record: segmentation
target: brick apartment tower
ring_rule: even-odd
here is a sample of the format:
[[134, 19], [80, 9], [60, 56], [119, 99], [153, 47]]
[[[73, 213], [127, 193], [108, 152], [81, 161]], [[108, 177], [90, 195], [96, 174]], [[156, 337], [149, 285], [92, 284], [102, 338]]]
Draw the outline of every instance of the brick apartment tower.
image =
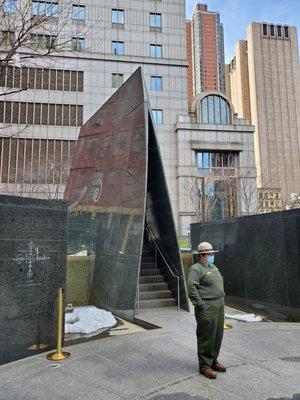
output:
[[218, 91], [225, 92], [225, 72], [224, 49], [224, 41], [223, 26], [220, 22], [220, 13], [208, 11], [206, 4], [196, 4], [192, 16], [191, 21], [186, 22], [187, 55], [189, 63], [188, 76], [188, 89], [189, 100], [198, 93], [214, 90]]

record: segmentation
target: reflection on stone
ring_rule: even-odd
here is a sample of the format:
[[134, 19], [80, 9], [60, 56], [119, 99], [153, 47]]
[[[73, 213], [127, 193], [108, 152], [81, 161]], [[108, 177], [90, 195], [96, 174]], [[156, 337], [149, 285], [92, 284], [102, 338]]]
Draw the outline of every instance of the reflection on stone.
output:
[[216, 265], [221, 265], [220, 270], [224, 277], [227, 304], [243, 308], [250, 312], [259, 310], [260, 314], [275, 320], [283, 320], [300, 321], [300, 277], [299, 273], [300, 257], [300, 209], [293, 210], [243, 217], [220, 221], [191, 224], [191, 231], [192, 246], [194, 250], [199, 242], [206, 241], [213, 243], [220, 251], [216, 256]]

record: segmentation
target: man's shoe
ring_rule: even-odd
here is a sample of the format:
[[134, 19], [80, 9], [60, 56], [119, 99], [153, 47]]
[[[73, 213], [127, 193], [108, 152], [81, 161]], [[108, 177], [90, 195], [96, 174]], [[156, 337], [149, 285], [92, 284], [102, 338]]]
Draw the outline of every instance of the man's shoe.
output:
[[226, 372], [227, 368], [227, 366], [223, 364], [219, 363], [212, 365], [212, 370], [219, 372]]
[[216, 379], [217, 375], [211, 368], [207, 368], [201, 371], [202, 376], [203, 375], [207, 378], [212, 379]]

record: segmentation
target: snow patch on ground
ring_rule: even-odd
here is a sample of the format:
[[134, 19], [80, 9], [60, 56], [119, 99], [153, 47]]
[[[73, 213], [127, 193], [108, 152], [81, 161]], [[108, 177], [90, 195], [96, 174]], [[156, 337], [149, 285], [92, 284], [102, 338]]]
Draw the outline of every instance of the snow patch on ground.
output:
[[90, 334], [97, 331], [101, 329], [108, 328], [115, 326], [117, 322], [112, 313], [94, 306], [86, 306], [82, 307], [77, 307], [73, 309], [73, 312], [67, 313], [65, 315], [65, 333], [71, 333]]
[[259, 316], [254, 315], [256, 314], [229, 314], [225, 313], [225, 317], [231, 319], [233, 319], [246, 322], [261, 322], [262, 320], [263, 319]]

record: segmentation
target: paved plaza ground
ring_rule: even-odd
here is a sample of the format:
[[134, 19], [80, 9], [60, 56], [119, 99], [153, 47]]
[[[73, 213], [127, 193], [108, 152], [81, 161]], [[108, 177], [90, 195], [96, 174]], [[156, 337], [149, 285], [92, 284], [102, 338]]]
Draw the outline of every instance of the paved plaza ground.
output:
[[123, 399], [172, 400], [246, 400], [300, 399], [300, 324], [267, 322], [255, 323], [232, 321], [233, 329], [225, 332], [224, 340], [220, 360], [230, 366], [225, 374], [218, 373], [217, 380], [209, 380], [198, 374], [194, 315], [183, 311], [178, 312], [176, 308], [163, 308], [158, 309], [141, 310], [139, 318], [160, 326], [160, 329], [142, 331], [118, 336], [110, 337], [73, 346], [67, 348], [72, 354], [71, 358], [60, 364], [56, 364], [47, 360], [45, 354], [39, 355], [1, 366], [0, 371], [0, 400], [114, 400]]

